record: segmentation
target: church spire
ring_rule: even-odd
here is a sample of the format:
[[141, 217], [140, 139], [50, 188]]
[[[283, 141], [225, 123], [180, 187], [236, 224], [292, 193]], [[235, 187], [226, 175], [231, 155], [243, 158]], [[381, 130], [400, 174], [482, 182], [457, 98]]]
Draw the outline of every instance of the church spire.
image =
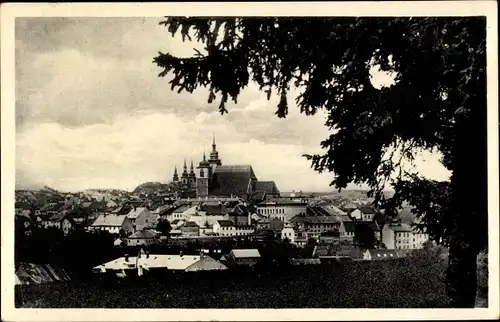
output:
[[218, 152], [216, 148], [215, 133], [214, 131], [213, 136], [212, 152], [210, 153], [210, 157], [208, 161], [212, 166], [216, 166], [221, 165], [221, 161], [219, 158]]
[[173, 180], [174, 182], [178, 181], [178, 174], [176, 165], [175, 164], [174, 169]]
[[182, 176], [183, 177], [187, 177], [188, 175], [186, 161], [185, 157], [184, 159], [183, 171]]
[[213, 152], [216, 152], [216, 145], [215, 136], [215, 132], [213, 132], [213, 142], [212, 144]]

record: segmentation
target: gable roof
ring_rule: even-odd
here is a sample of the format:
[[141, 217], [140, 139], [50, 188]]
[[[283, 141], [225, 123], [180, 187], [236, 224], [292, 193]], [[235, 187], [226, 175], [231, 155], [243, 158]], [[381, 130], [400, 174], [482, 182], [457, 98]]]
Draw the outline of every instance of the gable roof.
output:
[[259, 191], [263, 192], [267, 194], [279, 194], [280, 192], [277, 187], [274, 181], [257, 181], [255, 184], [255, 191]]
[[202, 211], [204, 211], [209, 215], [214, 215], [225, 214], [231, 211], [223, 204], [219, 205], [221, 206], [217, 205], [209, 204], [211, 205], [203, 205], [202, 207]]
[[231, 252], [232, 256], [233, 256], [236, 258], [260, 258], [260, 251], [259, 253], [258, 249], [233, 249]]
[[219, 220], [217, 221], [221, 227], [229, 227], [234, 226], [234, 223], [232, 221], [228, 220]]
[[94, 222], [91, 226], [102, 226], [117, 227], [121, 227], [123, 223], [127, 217], [126, 215], [100, 215]]
[[138, 231], [127, 237], [129, 239], [138, 239], [155, 238], [156, 236], [156, 234], [149, 230], [140, 230], [142, 231]]
[[184, 205], [182, 206], [181, 206], [174, 210], [172, 213], [182, 213], [186, 211], [192, 207], [194, 206], [190, 205]]
[[149, 210], [145, 207], [138, 207], [136, 208], [132, 208], [130, 212], [127, 215], [127, 217], [131, 219], [135, 219], [143, 213]]
[[209, 194], [218, 196], [235, 194], [236, 195], [243, 195], [247, 193], [251, 180], [256, 178], [252, 167], [248, 165], [234, 165], [230, 166], [219, 166], [215, 168], [212, 178], [212, 182], [209, 188]]
[[186, 221], [182, 227], [184, 228], [186, 227], [199, 228], [199, 226], [196, 222], [192, 221], [188, 221], [187, 223]]

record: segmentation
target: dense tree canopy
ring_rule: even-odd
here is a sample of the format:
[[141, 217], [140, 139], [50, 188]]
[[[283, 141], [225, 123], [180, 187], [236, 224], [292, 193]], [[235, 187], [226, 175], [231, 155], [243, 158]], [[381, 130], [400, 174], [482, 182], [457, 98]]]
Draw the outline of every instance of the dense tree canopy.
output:
[[[197, 52], [193, 57], [180, 58], [161, 52], [153, 61], [163, 69], [159, 76], [173, 75], [171, 89], [192, 92], [199, 87], [207, 87], [210, 91], [208, 103], [220, 98], [219, 111], [227, 113], [226, 104], [231, 98], [235, 103], [241, 91], [252, 81], [270, 96], [275, 93], [280, 97], [276, 113], [278, 117], [286, 117], [288, 110], [287, 94], [293, 86], [300, 90], [295, 103], [308, 116], [324, 108], [328, 114], [326, 125], [332, 132], [321, 144], [325, 151], [324, 155], [308, 155], [315, 170], [332, 172], [333, 176], [332, 186], [341, 189], [351, 182], [368, 184], [377, 204], [389, 213], [407, 200], [421, 219], [421, 227], [436, 241], [450, 247], [449, 290], [456, 306], [472, 306], [475, 294], [475, 260], [478, 252], [487, 246], [486, 177], [486, 54], [485, 17], [395, 18], [317, 17], [313, 18], [293, 17], [225, 18], [171, 17], [162, 22], [174, 36], [179, 32], [183, 39], [191, 39], [191, 34], [206, 45], [206, 53]], [[407, 173], [401, 166], [404, 161], [412, 161], [420, 148], [441, 152], [443, 165], [453, 173], [449, 182], [439, 182], [426, 179], [415, 173]], [[371, 82], [372, 67], [394, 74], [394, 84], [378, 88]], [[387, 183], [396, 191], [392, 198], [386, 199], [381, 191]]]

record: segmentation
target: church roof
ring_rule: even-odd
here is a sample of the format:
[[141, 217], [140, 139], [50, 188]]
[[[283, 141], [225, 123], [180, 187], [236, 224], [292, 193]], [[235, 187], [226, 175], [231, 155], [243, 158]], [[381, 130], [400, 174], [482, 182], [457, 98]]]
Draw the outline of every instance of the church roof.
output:
[[258, 191], [262, 191], [268, 194], [278, 194], [280, 193], [274, 181], [257, 181], [255, 186], [255, 190]]
[[213, 175], [209, 193], [211, 195], [217, 195], [246, 194], [251, 179], [255, 177], [252, 167], [248, 165], [232, 165], [228, 166], [220, 166], [216, 167]]

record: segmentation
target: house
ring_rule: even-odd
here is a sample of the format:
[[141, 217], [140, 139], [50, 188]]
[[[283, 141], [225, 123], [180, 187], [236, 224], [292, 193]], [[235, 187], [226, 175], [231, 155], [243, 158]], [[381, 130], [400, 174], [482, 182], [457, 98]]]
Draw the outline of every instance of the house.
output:
[[123, 276], [132, 275], [136, 272], [141, 275], [156, 271], [169, 271], [186, 272], [203, 271], [224, 270], [228, 268], [218, 261], [204, 254], [196, 255], [173, 255], [139, 254], [135, 257], [125, 256], [97, 266], [92, 270], [96, 273], [106, 273], [110, 271], [119, 276]]
[[321, 244], [334, 244], [339, 242], [340, 240], [340, 234], [338, 230], [339, 229], [334, 229], [334, 230], [321, 233], [320, 234], [318, 241]]
[[365, 221], [373, 221], [374, 215], [375, 217], [376, 212], [374, 208], [369, 206], [362, 206], [355, 209], [350, 213], [351, 217], [355, 218], [356, 220]]
[[148, 246], [155, 243], [155, 242], [158, 238], [157, 234], [154, 233], [150, 230], [139, 230], [141, 231], [137, 231], [131, 235], [126, 238], [126, 244], [129, 246]]
[[64, 235], [67, 235], [73, 228], [73, 222], [68, 214], [69, 213], [59, 213], [50, 217], [48, 221], [45, 222], [45, 228], [51, 227], [55, 227], [63, 231]]
[[289, 224], [285, 224], [281, 232], [281, 239], [287, 239], [289, 240], [291, 244], [295, 244], [295, 241], [298, 236], [298, 233], [296, 229], [293, 225]]
[[424, 247], [424, 243], [429, 240], [428, 234], [414, 230], [410, 225], [406, 224], [388, 224], [383, 226], [382, 233], [382, 241], [387, 249], [420, 249]]
[[260, 253], [259, 253], [258, 249], [233, 249], [230, 253], [224, 256], [225, 261], [231, 264], [238, 265], [243, 265], [252, 266], [256, 264], [260, 261], [261, 257]]
[[199, 236], [200, 234], [200, 228], [197, 223], [196, 223], [192, 221], [188, 221], [184, 223], [180, 228], [181, 231], [183, 236]]
[[216, 235], [221, 236], [233, 236], [235, 232], [236, 228], [233, 222], [228, 220], [218, 220], [213, 226], [213, 231]]
[[102, 214], [90, 225], [89, 230], [94, 231], [106, 231], [112, 234], [119, 234], [122, 229], [127, 235], [133, 231], [133, 225], [129, 218], [125, 215]]
[[156, 227], [158, 216], [145, 207], [133, 207], [130, 211], [126, 216], [134, 226], [136, 230], [148, 229]]
[[269, 229], [277, 233], [281, 232], [285, 225], [285, 223], [280, 219], [276, 217], [269, 219], [265, 218], [257, 222], [257, 228], [262, 230], [263, 229]]
[[170, 215], [167, 215], [167, 219], [171, 222], [177, 219], [188, 220], [191, 216], [196, 214], [197, 212], [197, 207], [199, 206], [187, 205], [183, 205], [174, 210]]
[[291, 197], [289, 198], [279, 198], [267, 200], [260, 202], [257, 206], [257, 213], [264, 216], [268, 218], [278, 218], [284, 222], [288, 222], [294, 217], [302, 214], [306, 214], [308, 204], [306, 200], [302, 199], [296, 199]]
[[367, 260], [371, 260], [371, 255], [369, 250], [357, 248], [358, 247], [340, 247], [340, 249], [337, 253], [337, 257], [346, 257], [350, 258], [355, 261]]
[[380, 240], [381, 231], [379, 226], [378, 226], [377, 222], [371, 221], [367, 222], [363, 221], [342, 221], [340, 226], [339, 229], [339, 234], [340, 238], [345, 239], [350, 241], [354, 241], [355, 231], [356, 226], [360, 224], [365, 224], [367, 225], [373, 230], [375, 239]]
[[158, 223], [160, 216], [147, 209], [146, 210], [140, 213], [137, 217], [135, 221], [135, 229], [138, 230], [151, 229], [155, 229]]
[[335, 230], [339, 228], [341, 224], [337, 221], [335, 217], [331, 216], [296, 216], [289, 221], [296, 226], [300, 232], [306, 233], [306, 237], [318, 238], [322, 232]]
[[172, 230], [177, 229], [182, 226], [185, 222], [186, 221], [182, 220], [177, 219], [175, 220], [170, 223], [172, 228]]

